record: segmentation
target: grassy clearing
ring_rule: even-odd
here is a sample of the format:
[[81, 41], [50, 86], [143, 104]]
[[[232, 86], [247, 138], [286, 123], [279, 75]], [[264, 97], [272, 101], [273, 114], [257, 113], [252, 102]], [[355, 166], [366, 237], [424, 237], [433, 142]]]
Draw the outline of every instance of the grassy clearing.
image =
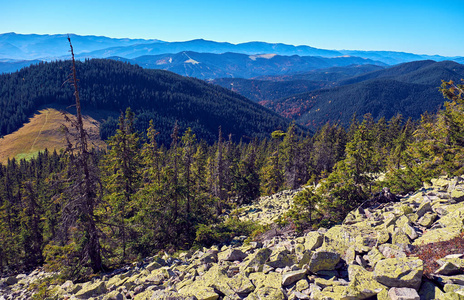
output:
[[[41, 110], [17, 131], [0, 139], [0, 163], [6, 163], [8, 158], [25, 159], [29, 159], [35, 156], [41, 151], [49, 148], [50, 151], [64, 149], [66, 145], [64, 132], [61, 128], [62, 125], [70, 126], [65, 120], [63, 115], [58, 110], [49, 108]], [[90, 139], [90, 144], [94, 147], [105, 148], [106, 146], [104, 142], [100, 140], [99, 135], [98, 122], [90, 117], [84, 118], [84, 125], [89, 133]], [[72, 117], [69, 113], [68, 116]]]

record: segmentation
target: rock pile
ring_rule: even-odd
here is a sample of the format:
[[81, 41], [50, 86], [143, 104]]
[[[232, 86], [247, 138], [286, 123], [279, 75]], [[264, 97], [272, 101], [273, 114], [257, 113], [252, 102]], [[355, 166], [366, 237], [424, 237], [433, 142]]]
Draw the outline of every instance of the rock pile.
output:
[[[442, 258], [437, 262], [441, 265], [428, 280], [424, 275], [424, 261], [409, 254], [411, 248], [439, 241], [450, 240], [460, 235], [463, 230], [464, 212], [464, 178], [457, 177], [452, 179], [440, 178], [432, 181], [432, 186], [425, 186], [415, 194], [401, 198], [399, 202], [385, 203], [373, 208], [360, 208], [349, 214], [342, 225], [311, 232], [297, 238], [275, 237], [262, 243], [254, 242], [247, 244], [224, 246], [183, 253], [174, 258], [168, 255], [152, 257], [142, 265], [121, 271], [117, 274], [108, 274], [87, 283], [74, 284], [69, 281], [60, 286], [49, 286], [49, 293], [59, 299], [194, 299], [202, 300], [231, 299], [351, 299], [464, 299], [464, 253], [456, 253]], [[0, 286], [0, 299], [28, 299], [29, 295], [17, 292], [26, 290], [33, 279], [32, 275], [2, 279]]]

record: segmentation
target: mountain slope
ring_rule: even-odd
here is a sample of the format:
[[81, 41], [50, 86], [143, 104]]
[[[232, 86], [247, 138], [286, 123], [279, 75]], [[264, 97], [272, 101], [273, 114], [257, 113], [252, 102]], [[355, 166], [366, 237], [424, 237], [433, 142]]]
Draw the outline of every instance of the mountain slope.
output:
[[371, 64], [385, 66], [382, 63], [357, 57], [345, 57], [327, 58], [311, 56], [284, 56], [271, 54], [261, 55], [250, 55], [234, 53], [215, 54], [209, 53], [187, 52], [181, 52], [174, 54], [168, 54], [144, 56], [133, 59], [127, 59], [119, 57], [111, 57], [111, 59], [129, 62], [150, 69], [162, 69], [171, 71], [184, 76], [195, 77], [201, 79], [211, 79], [223, 77], [229, 77], [250, 78], [258, 76], [273, 75], [281, 75], [307, 72], [316, 69], [327, 68], [337, 66], [346, 66], [356, 64]]
[[314, 129], [330, 120], [340, 122], [346, 126], [355, 112], [359, 117], [366, 113], [371, 113], [376, 120], [383, 116], [389, 118], [398, 113], [418, 120], [423, 112], [434, 112], [441, 107], [444, 101], [443, 97], [438, 90], [442, 79], [458, 81], [464, 77], [464, 65], [447, 61], [443, 62], [423, 61], [408, 63], [387, 69], [365, 74], [348, 80], [342, 81], [345, 85], [333, 88], [317, 90], [272, 101], [261, 101], [262, 104], [287, 117], [295, 118], [298, 123], [306, 125]]
[[368, 65], [352, 65], [340, 67], [333, 67], [325, 69], [319, 69], [308, 72], [288, 75], [272, 76], [261, 76], [253, 79], [231, 78], [220, 78], [210, 81], [213, 83], [229, 89], [238, 93], [254, 101], [275, 100], [310, 91], [325, 88], [337, 86], [339, 81], [357, 75], [383, 69], [385, 68], [381, 66], [366, 64]]
[[[23, 126], [18, 130], [0, 139], [0, 163], [6, 164], [8, 159], [16, 158], [18, 160], [24, 158], [29, 158], [34, 156], [40, 151], [47, 149], [50, 151], [63, 149], [67, 146], [64, 133], [61, 129], [62, 124], [67, 124], [62, 113], [55, 109], [42, 109], [35, 115]], [[100, 138], [98, 124], [95, 120], [88, 116], [84, 116], [84, 126], [89, 135], [89, 145], [93, 148], [98, 148], [102, 149], [106, 148], [106, 144]], [[73, 118], [72, 114], [67, 114], [67, 118]]]
[[[113, 134], [117, 123], [117, 115], [130, 106], [138, 115], [138, 129], [143, 133], [150, 119], [154, 119], [156, 129], [161, 132], [160, 140], [166, 143], [170, 140], [170, 132], [177, 121], [183, 131], [190, 126], [198, 136], [211, 142], [217, 139], [218, 126], [222, 126], [222, 131], [225, 135], [232, 134], [233, 139], [238, 140], [244, 137], [266, 136], [275, 129], [286, 129], [289, 121], [237, 94], [217, 86], [211, 85], [196, 79], [186, 78], [170, 72], [157, 70], [145, 70], [140, 67], [110, 60], [92, 60], [77, 64], [82, 106], [88, 110], [103, 110], [108, 113], [102, 115], [103, 121], [101, 129], [103, 139]], [[66, 82], [70, 69], [70, 61], [62, 61], [51, 63], [43, 63], [23, 69], [19, 72], [0, 76], [0, 134], [5, 135], [18, 129], [39, 107], [56, 104], [67, 105], [73, 104], [73, 89]]]

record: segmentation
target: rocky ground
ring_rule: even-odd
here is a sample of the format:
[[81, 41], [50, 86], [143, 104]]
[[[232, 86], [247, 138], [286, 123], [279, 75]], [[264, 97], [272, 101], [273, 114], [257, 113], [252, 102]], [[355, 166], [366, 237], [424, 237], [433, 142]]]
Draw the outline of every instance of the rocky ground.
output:
[[[90, 282], [75, 284], [69, 281], [59, 286], [48, 286], [48, 293], [56, 299], [196, 299], [202, 300], [229, 299], [401, 299], [464, 299], [464, 255], [462, 245], [462, 236], [464, 216], [464, 178], [457, 177], [451, 179], [439, 178], [412, 195], [403, 198], [398, 202], [387, 203], [368, 208], [360, 208], [349, 214], [342, 225], [310, 232], [300, 237], [276, 236], [263, 242], [241, 243], [247, 237], [237, 237], [231, 245], [183, 253], [174, 257], [167, 255], [148, 258], [137, 266], [131, 266], [97, 278]], [[281, 211], [289, 208], [294, 192], [284, 192], [279, 196], [261, 198], [260, 203], [245, 207], [240, 212], [244, 218], [248, 215], [255, 220], [273, 221], [273, 210]], [[0, 299], [29, 299], [32, 292], [28, 289], [34, 281], [49, 275], [37, 270], [33, 273], [0, 279]], [[438, 251], [429, 251], [429, 256], [434, 257], [437, 268], [428, 273], [430, 262], [414, 255], [416, 249], [437, 249], [428, 246], [440, 241], [450, 241]]]

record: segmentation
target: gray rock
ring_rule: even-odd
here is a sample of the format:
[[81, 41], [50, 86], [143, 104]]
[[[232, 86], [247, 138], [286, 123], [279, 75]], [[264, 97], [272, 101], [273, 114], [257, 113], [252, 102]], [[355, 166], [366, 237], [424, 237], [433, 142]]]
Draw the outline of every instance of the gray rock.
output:
[[379, 261], [375, 267], [373, 275], [375, 280], [389, 287], [409, 287], [418, 290], [422, 282], [423, 266], [422, 260], [412, 257], [408, 258], [390, 258]]
[[218, 255], [219, 259], [219, 260], [232, 261], [241, 261], [247, 257], [248, 255], [244, 253], [240, 250], [236, 249], [230, 249], [223, 252]]
[[314, 252], [309, 263], [309, 270], [313, 273], [315, 273], [321, 270], [334, 270], [336, 265], [337, 265], [340, 260], [340, 254], [336, 252], [328, 251], [316, 251], [318, 252]]
[[285, 273], [282, 276], [282, 286], [287, 286], [292, 284], [304, 278], [306, 274], [306, 270], [296, 270], [298, 271], [293, 271]]
[[400, 288], [394, 287], [389, 290], [388, 294], [391, 300], [420, 300], [420, 298], [416, 290], [411, 288]]

